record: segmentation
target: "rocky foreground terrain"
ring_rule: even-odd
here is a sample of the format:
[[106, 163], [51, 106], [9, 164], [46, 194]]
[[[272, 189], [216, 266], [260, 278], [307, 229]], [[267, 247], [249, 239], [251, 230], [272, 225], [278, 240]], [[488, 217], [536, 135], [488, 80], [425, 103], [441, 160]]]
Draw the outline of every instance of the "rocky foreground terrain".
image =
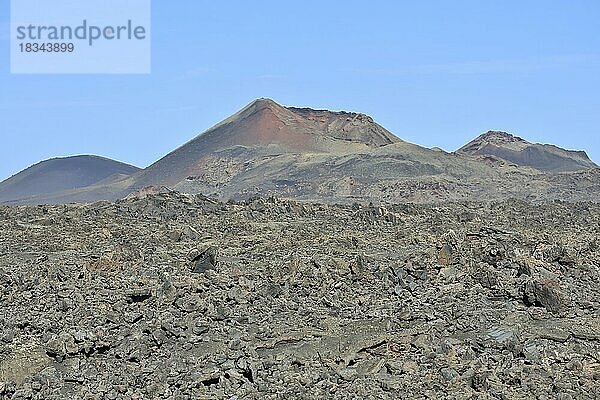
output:
[[92, 205], [0, 207], [0, 399], [394, 399], [403, 398], [512, 399], [591, 399], [600, 397], [599, 243], [600, 205], [556, 202], [533, 206], [516, 200], [491, 203], [450, 203], [443, 205], [331, 206], [266, 199], [221, 204], [201, 196], [186, 196], [171, 193]]

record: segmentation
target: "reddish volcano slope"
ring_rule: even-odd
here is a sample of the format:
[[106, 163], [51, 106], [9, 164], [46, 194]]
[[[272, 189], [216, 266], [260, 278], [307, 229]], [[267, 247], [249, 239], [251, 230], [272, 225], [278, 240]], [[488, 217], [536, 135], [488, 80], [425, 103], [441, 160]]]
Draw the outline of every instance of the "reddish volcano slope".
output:
[[[205, 160], [213, 156], [214, 152], [241, 146], [248, 148], [260, 148], [261, 152], [272, 154], [334, 153], [348, 151], [357, 145], [373, 148], [399, 142], [400, 140], [364, 114], [295, 108], [286, 108], [269, 99], [257, 99], [237, 113], [203, 133], [147, 168], [135, 177], [135, 187], [151, 185], [175, 185], [189, 177], [204, 173]], [[255, 155], [249, 151], [247, 155]]]
[[563, 200], [576, 201], [600, 201], [600, 171], [584, 152], [575, 152], [548, 145], [533, 144], [504, 132], [488, 132], [454, 153], [433, 150], [402, 141], [364, 114], [282, 106], [269, 99], [258, 99], [143, 170], [121, 179], [105, 179], [89, 186], [28, 198], [25, 202], [31, 204], [81, 202], [121, 199], [133, 193], [137, 196], [149, 191], [175, 190], [186, 193], [200, 193], [224, 200], [234, 199], [238, 200], [270, 195], [312, 201], [347, 203], [357, 201], [390, 202], [435, 202], [439, 201], [519, 198], [531, 201]]

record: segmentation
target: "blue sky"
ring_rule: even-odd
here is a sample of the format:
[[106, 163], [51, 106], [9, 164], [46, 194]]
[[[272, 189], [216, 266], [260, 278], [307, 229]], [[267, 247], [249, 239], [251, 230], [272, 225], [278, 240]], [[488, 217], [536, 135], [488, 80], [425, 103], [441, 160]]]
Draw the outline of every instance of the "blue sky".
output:
[[8, 34], [9, 1], [3, 0], [0, 7], [0, 110], [1, 121], [0, 180], [42, 159], [77, 154], [98, 154], [144, 167], [259, 97], [270, 97], [282, 104], [364, 112], [403, 139], [422, 145], [454, 150], [486, 130], [507, 130], [532, 141], [556, 144], [566, 148], [585, 149], [594, 160], [600, 163], [600, 3], [594, 0], [576, 1], [457, 0], [449, 1], [264, 1], [153, 1], [152, 32], [152, 73], [148, 75], [10, 75]]

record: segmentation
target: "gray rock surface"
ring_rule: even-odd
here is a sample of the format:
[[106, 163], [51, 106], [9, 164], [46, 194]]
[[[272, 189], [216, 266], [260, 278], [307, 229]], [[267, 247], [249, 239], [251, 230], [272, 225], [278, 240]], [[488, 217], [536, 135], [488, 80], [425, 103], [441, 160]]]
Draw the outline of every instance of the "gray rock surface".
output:
[[291, 202], [274, 198], [222, 203], [203, 197], [166, 193], [112, 203], [27, 207], [0, 207], [0, 399], [354, 399], [441, 398], [464, 399], [591, 399], [600, 397], [599, 235], [600, 205], [556, 202], [533, 206], [516, 200], [491, 203], [450, 203], [442, 205], [338, 206]]

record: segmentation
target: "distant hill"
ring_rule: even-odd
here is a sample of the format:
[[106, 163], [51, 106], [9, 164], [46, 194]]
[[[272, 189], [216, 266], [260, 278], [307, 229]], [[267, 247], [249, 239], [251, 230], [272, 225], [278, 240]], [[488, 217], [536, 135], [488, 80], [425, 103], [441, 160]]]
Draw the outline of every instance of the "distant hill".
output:
[[584, 151], [578, 151], [566, 150], [553, 145], [543, 144], [533, 144], [521, 138], [505, 132], [490, 131], [483, 134], [459, 149], [456, 153], [477, 156], [488, 156], [497, 157], [520, 166], [527, 166], [542, 170], [556, 173], [578, 171], [598, 167], [589, 158]]
[[70, 157], [49, 159], [36, 164], [24, 170], [0, 183], [0, 203], [13, 202], [21, 202], [25, 203], [37, 196], [45, 196], [55, 193], [78, 189], [104, 181], [108, 183], [112, 180], [118, 180], [140, 170], [137, 167], [109, 159], [97, 156], [82, 155]]
[[[104, 174], [107, 178], [93, 177], [84, 188], [82, 179], [65, 186], [65, 190], [57, 191], [58, 186], [36, 187], [37, 193], [12, 203], [58, 203], [115, 200], [129, 196], [142, 197], [146, 194], [174, 190], [186, 193], [200, 193], [224, 200], [241, 200], [259, 196], [276, 196], [301, 200], [334, 203], [369, 202], [430, 202], [461, 200], [494, 200], [517, 198], [532, 201], [562, 200], [575, 201], [600, 201], [600, 170], [584, 153], [561, 149], [555, 146], [532, 144], [509, 134], [500, 132], [488, 132], [453, 153], [423, 147], [403, 141], [362, 113], [320, 110], [283, 106], [269, 99], [257, 99], [241, 110], [168, 154], [145, 169], [117, 175]], [[62, 173], [56, 173], [52, 181], [60, 180]]]
[[[255, 159], [257, 149], [262, 157], [272, 157], [284, 154], [335, 153], [378, 147], [399, 142], [398, 138], [374, 122], [372, 118], [360, 113], [336, 112], [303, 108], [286, 108], [269, 99], [257, 99], [237, 113], [203, 133], [150, 166], [135, 177], [135, 186], [139, 188], [149, 185], [177, 185], [187, 178], [194, 179], [206, 177], [215, 174], [229, 174], [231, 170], [243, 168], [243, 160]], [[227, 149], [242, 164], [226, 166], [221, 164], [219, 152]], [[215, 163], [220, 164], [224, 169], [215, 168]]]

